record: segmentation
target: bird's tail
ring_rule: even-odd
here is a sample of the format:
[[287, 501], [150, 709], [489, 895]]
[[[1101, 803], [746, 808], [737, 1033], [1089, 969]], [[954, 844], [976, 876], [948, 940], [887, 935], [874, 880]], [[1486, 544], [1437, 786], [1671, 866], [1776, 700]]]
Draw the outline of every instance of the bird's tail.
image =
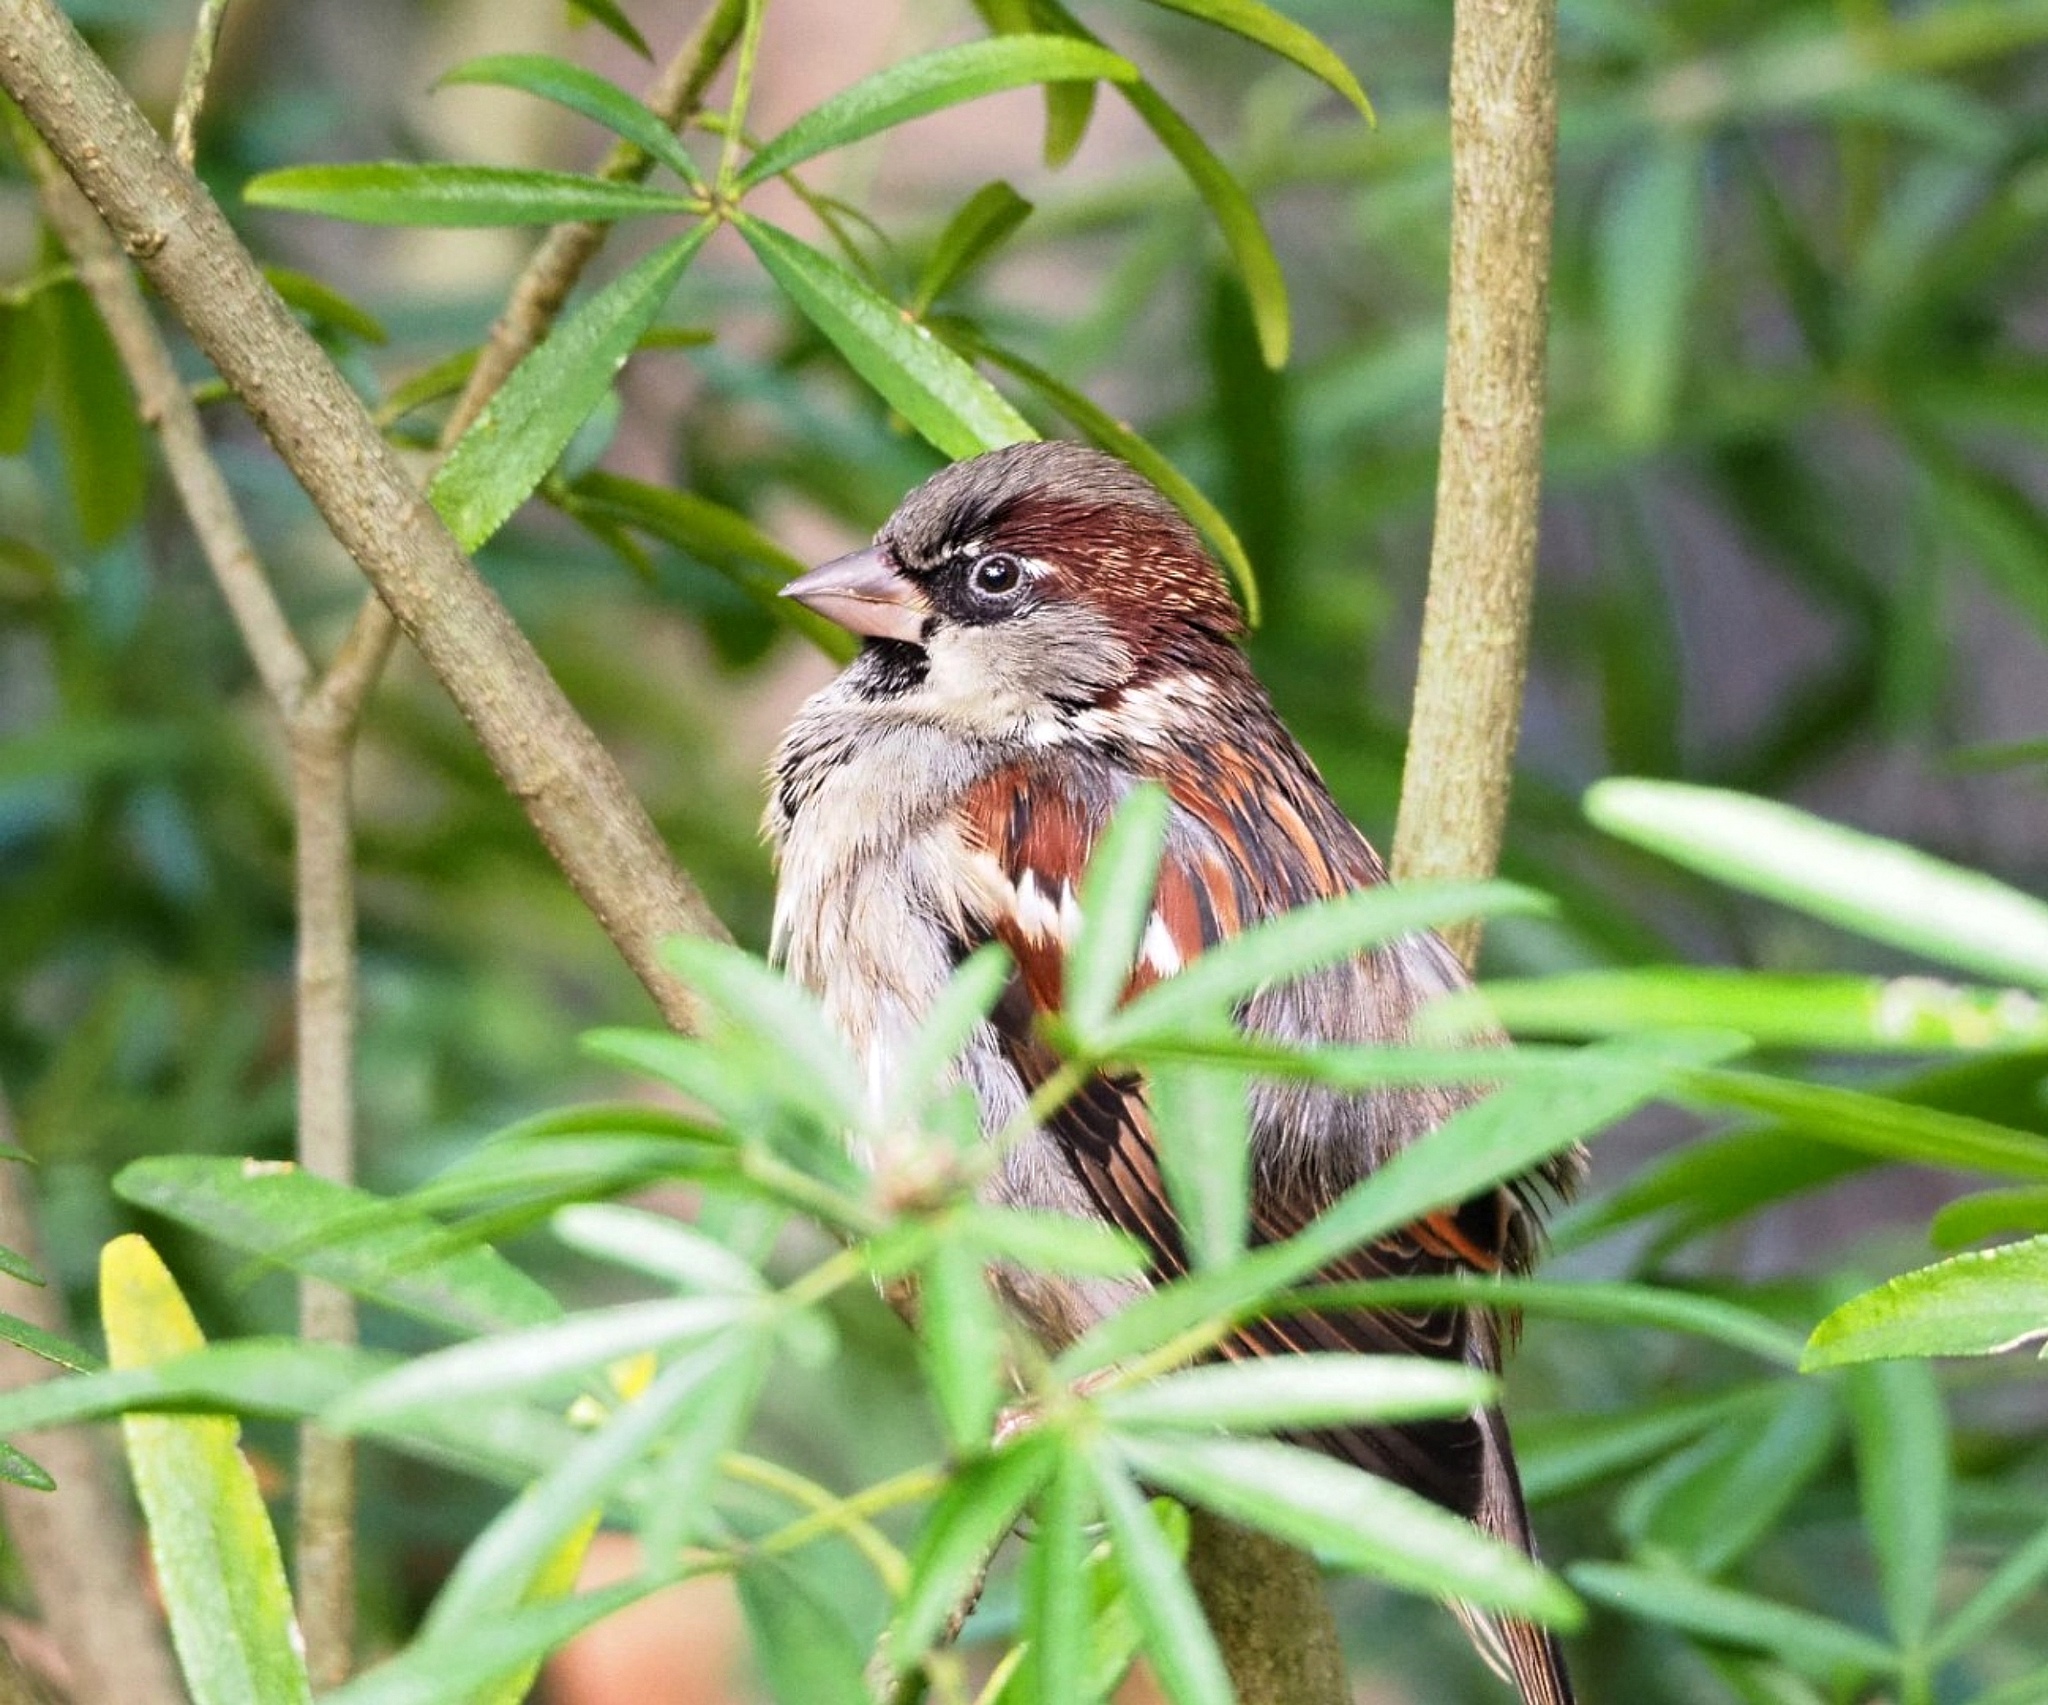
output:
[[[1517, 1688], [1525, 1705], [1575, 1705], [1576, 1698], [1558, 1639], [1550, 1630], [1529, 1622], [1460, 1605], [1453, 1607], [1484, 1659]], [[1498, 1411], [1489, 1410], [1480, 1418], [1485, 1442], [1485, 1487], [1477, 1521], [1487, 1531], [1533, 1557], [1537, 1555], [1505, 1422]]]

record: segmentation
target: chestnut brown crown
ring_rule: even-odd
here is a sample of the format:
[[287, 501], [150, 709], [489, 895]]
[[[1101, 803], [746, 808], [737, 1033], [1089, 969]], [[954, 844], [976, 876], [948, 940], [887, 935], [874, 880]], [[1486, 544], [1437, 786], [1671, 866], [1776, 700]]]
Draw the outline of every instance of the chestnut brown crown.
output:
[[939, 627], [989, 627], [1060, 602], [1077, 603], [1098, 613], [1140, 656], [1179, 653], [1191, 643], [1227, 641], [1243, 631], [1243, 621], [1222, 574], [1190, 524], [1157, 488], [1123, 461], [1069, 441], [1042, 441], [1011, 446], [943, 468], [905, 498], [868, 549], [824, 566], [787, 587], [784, 592], [866, 637], [929, 645]]

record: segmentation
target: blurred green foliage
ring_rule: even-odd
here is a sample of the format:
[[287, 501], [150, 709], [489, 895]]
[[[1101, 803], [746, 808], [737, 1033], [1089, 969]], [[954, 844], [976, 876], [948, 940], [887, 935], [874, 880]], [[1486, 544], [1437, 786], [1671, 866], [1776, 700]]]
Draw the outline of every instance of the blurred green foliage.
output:
[[[1555, 916], [1496, 921], [1489, 968], [1521, 978], [1688, 963], [1866, 979], [1911, 966], [1912, 939], [1854, 940], [1594, 832], [1576, 808], [1583, 784], [1618, 771], [1794, 797], [2038, 892], [2048, 877], [2040, 743], [2048, 721], [2047, 8], [2034, 1], [1566, 0], [1547, 529], [1531, 702], [1508, 870], [1562, 900]], [[970, 127], [974, 172], [939, 170], [910, 138], [803, 165], [812, 243], [862, 288], [913, 306], [1043, 431], [1135, 429], [1220, 510], [1210, 538], [1241, 540], [1265, 605], [1254, 660], [1346, 807], [1382, 839], [1390, 823], [1435, 461], [1448, 180], [1441, 3], [1294, 0], [1282, 9], [1333, 45], [1373, 96], [1377, 128], [1293, 65], [1162, 9], [1092, 0], [1075, 14], [1189, 117], [1269, 233], [1288, 292], [1284, 322], [1238, 203], [1156, 110], [1115, 123], [1116, 92], [1073, 83], [961, 111], [1000, 115], [1001, 149]], [[106, 1237], [146, 1222], [215, 1337], [285, 1328], [286, 1289], [115, 1198], [108, 1179], [143, 1158], [290, 1152], [289, 827], [276, 738], [85, 298], [38, 234], [18, 172], [0, 182], [0, 1069], [44, 1191], [56, 1276], [82, 1295]], [[1797, 1701], [1861, 1698], [1862, 1637], [1914, 1653], [1902, 1697], [2016, 1704], [2048, 1696], [2038, 1370], [2024, 1361], [1805, 1377], [1725, 1341], [1546, 1315], [1534, 1305], [1513, 1401], [1540, 1529], [1599, 1612], [1577, 1648], [1589, 1698]], [[600, 403], [482, 563], [740, 939], [763, 939], [768, 890], [754, 770], [795, 692], [821, 669], [769, 605], [782, 547], [870, 530], [936, 458], [737, 246], [716, 243], [632, 332], [621, 403]], [[361, 769], [366, 1182], [398, 1192], [470, 1154], [481, 1131], [615, 1080], [574, 1054], [578, 1030], [647, 1012], [424, 672], [402, 662], [374, 703]], [[377, 53], [281, 4], [250, 0], [208, 114], [200, 166], [263, 256], [319, 282], [286, 293], [406, 442], [424, 443], [509, 283], [508, 249], [429, 250], [254, 209], [239, 192], [256, 173], [309, 162], [444, 152], [421, 115], [453, 6], [386, 7]], [[1930, 1185], [1837, 1144], [1846, 1114], [1803, 1103], [1730, 1126], [1654, 1121], [1607, 1153], [1588, 1202], [1561, 1226], [1557, 1274], [1644, 1280], [1767, 1315], [1795, 1337], [1884, 1273], [1921, 1264]], [[863, 1484], [928, 1453], [926, 1423], [820, 1432], [813, 1414], [905, 1401], [909, 1347], [877, 1308], [834, 1303], [839, 1359], [776, 1369], [758, 1416], [770, 1444], [828, 1486]], [[1923, 1033], [1879, 1063], [1842, 1059], [1871, 984], [1805, 990], [1835, 1025], [1772, 1040], [1784, 1081], [2048, 1134], [2038, 1053], [1940, 1061]], [[388, 1632], [411, 1626], [419, 1582], [479, 1526], [496, 1496], [390, 1456], [372, 1459], [366, 1598]], [[292, 615], [330, 645], [360, 596], [358, 580], [230, 406], [209, 418]], [[1360, 1655], [1432, 1701], [1495, 1696], [1448, 1626], [1438, 1639], [1392, 1598], [1354, 1594], [1345, 1612]], [[185, 8], [123, 0], [69, 7], [152, 101]], [[617, 1282], [536, 1242], [514, 1250], [583, 1301], [615, 1298]], [[914, 0], [917, 40], [965, 40], [970, 9]], [[1064, 30], [1050, 0], [980, 7], [995, 29]], [[553, 167], [584, 168], [603, 142], [582, 126], [546, 133]], [[2009, 1201], [1950, 1224], [1976, 1236], [2039, 1227]], [[414, 1327], [377, 1316], [378, 1348], [415, 1348]], [[601, 36], [572, 49], [638, 86]], [[763, 86], [804, 36], [769, 32]], [[628, 230], [607, 256], [616, 277], [649, 245]], [[495, 157], [482, 129], [456, 156]]]

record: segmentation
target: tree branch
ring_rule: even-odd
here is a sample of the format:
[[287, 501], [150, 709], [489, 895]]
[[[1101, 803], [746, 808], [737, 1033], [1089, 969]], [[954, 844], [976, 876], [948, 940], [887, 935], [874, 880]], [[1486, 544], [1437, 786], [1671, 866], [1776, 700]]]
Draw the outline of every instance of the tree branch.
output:
[[[1555, 0], [1457, 0], [1450, 81], [1453, 186], [1447, 363], [1435, 527], [1417, 683], [1393, 859], [1398, 879], [1489, 876], [1496, 867], [1508, 806], [1519, 727], [1536, 559], [1556, 135]], [[1476, 956], [1480, 928], [1475, 923], [1446, 936], [1468, 964]]]
[[577, 716], [498, 600], [476, 574], [339, 374], [264, 280], [203, 188], [181, 167], [111, 74], [49, 0], [0, 0], [0, 80], [251, 413], [445, 686], [561, 868], [673, 1024], [687, 1029], [695, 1018], [695, 1002], [658, 960], [658, 943], [675, 934], [726, 932], [673, 860], [608, 754]]
[[1188, 1558], [1189, 1575], [1225, 1661], [1238, 1705], [1349, 1705], [1351, 1691], [1336, 1624], [1317, 1565], [1309, 1555], [1264, 1535], [1191, 1507]]
[[[0, 1509], [39, 1606], [68, 1669], [71, 1705], [184, 1705], [184, 1696], [161, 1622], [144, 1593], [141, 1539], [95, 1434], [80, 1426], [26, 1436], [22, 1445], [58, 1482], [53, 1493], [0, 1484]], [[0, 1163], [0, 1242], [49, 1273], [36, 1218], [29, 1169], [17, 1163]], [[33, 1286], [0, 1274], [0, 1308], [62, 1336], [70, 1333], [60, 1295], [52, 1286]], [[52, 1377], [54, 1366], [11, 1344], [0, 1344], [0, 1390], [11, 1390]], [[0, 1093], [0, 1144], [16, 1141], [4, 1095]]]

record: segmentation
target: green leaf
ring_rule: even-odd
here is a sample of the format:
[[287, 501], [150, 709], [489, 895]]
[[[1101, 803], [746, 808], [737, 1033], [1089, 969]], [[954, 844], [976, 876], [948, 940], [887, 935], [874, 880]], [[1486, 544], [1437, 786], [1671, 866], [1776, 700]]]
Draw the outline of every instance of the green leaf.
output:
[[0, 303], [0, 456], [20, 456], [27, 448], [32, 434], [43, 380], [48, 342], [40, 310], [33, 303], [23, 306]]
[[587, 1593], [517, 1607], [438, 1636], [416, 1638], [397, 1655], [338, 1689], [321, 1695], [321, 1705], [449, 1705], [450, 1700], [469, 1700], [508, 1674], [523, 1671], [560, 1648], [575, 1635], [647, 1597], [680, 1577], [671, 1572], [640, 1576]]
[[979, 338], [973, 347], [991, 364], [1013, 374], [1042, 397], [1098, 447], [1127, 462], [1159, 488], [1203, 534], [1222, 561], [1236, 586], [1250, 625], [1257, 627], [1262, 609], [1255, 570], [1240, 539], [1222, 512], [1155, 447], [1079, 391], [1023, 358]]
[[783, 586], [809, 568], [741, 513], [694, 493], [660, 487], [601, 470], [583, 474], [571, 489], [573, 513], [583, 520], [593, 514], [650, 534], [727, 577], [781, 623], [801, 631], [829, 655], [843, 661], [852, 657], [857, 643], [843, 629], [779, 594]]
[[[122, 1423], [133, 1479], [147, 1521], [156, 1572], [182, 1670], [196, 1705], [283, 1705], [312, 1700], [308, 1677], [295, 1645], [292, 1603], [275, 1537], [252, 1471], [238, 1447], [239, 1424], [222, 1417], [130, 1415]], [[144, 1239], [130, 1234], [109, 1242], [101, 1257], [101, 1302], [111, 1361], [116, 1371], [140, 1368], [203, 1347], [204, 1339], [173, 1279]]]
[[1832, 1085], [1806, 1083], [1723, 1069], [1687, 1073], [1680, 1084], [1683, 1100], [1770, 1114], [1801, 1135], [1895, 1161], [2048, 1179], [2048, 1140], [2035, 1133], [2016, 1131], [1978, 1119]]
[[802, 1099], [828, 1121], [846, 1129], [863, 1124], [866, 1100], [862, 1079], [846, 1043], [827, 1023], [814, 996], [743, 950], [708, 938], [678, 938], [662, 944], [663, 959], [711, 1008], [722, 1031], [771, 1047], [802, 1082]]
[[1586, 814], [1599, 828], [1715, 879], [1786, 904], [1864, 936], [1990, 976], [2048, 988], [2048, 905], [1992, 879], [1892, 842], [1847, 829], [1774, 802], [1688, 784], [1613, 779], [1596, 785], [1586, 796]]
[[132, 389], [94, 306], [81, 287], [73, 284], [47, 291], [42, 297], [43, 335], [47, 338], [48, 392], [54, 403], [66, 478], [84, 542], [91, 546], [103, 546], [121, 535], [140, 515], [146, 494], [149, 462]]
[[554, 466], [584, 421], [610, 393], [613, 380], [709, 234], [712, 226], [703, 224], [649, 254], [565, 318], [512, 372], [457, 442], [429, 485], [429, 497], [465, 551], [473, 552], [495, 533]]
[[1851, 1369], [1845, 1382], [1854, 1439], [1860, 1504], [1878, 1565], [1890, 1631], [1903, 1648], [1923, 1648], [1934, 1628], [1946, 1551], [1951, 1468], [1950, 1438], [1941, 1395], [1933, 1370], [1921, 1362], [1888, 1362]]
[[464, 228], [550, 224], [579, 220], [608, 221], [638, 216], [696, 212], [698, 204], [689, 197], [584, 175], [518, 168], [436, 163], [368, 162], [286, 168], [251, 178], [243, 193], [249, 203], [370, 224]]
[[1043, 1434], [1026, 1434], [1011, 1441], [1005, 1448], [971, 1462], [954, 1476], [926, 1519], [911, 1559], [911, 1575], [886, 1639], [889, 1662], [900, 1674], [912, 1671], [926, 1653], [1028, 1501], [1053, 1471], [1055, 1442]]
[[1936, 1212], [1929, 1226], [1929, 1242], [1939, 1251], [1954, 1251], [1991, 1237], [2048, 1232], [2048, 1186], [2031, 1186], [1975, 1192], [1948, 1203]]
[[1602, 206], [1598, 245], [1606, 356], [1602, 364], [1610, 431], [1625, 444], [1657, 442], [1669, 429], [1689, 347], [1686, 324], [1699, 267], [1706, 152], [1700, 136], [1686, 129], [1664, 133], [1633, 159], [1624, 160]]
[[731, 1297], [693, 1297], [627, 1304], [580, 1312], [542, 1326], [477, 1339], [408, 1360], [402, 1367], [350, 1394], [322, 1418], [332, 1429], [348, 1431], [418, 1409], [512, 1395], [545, 1395], [569, 1375], [579, 1375], [637, 1354], [701, 1341], [734, 1326], [749, 1304]]
[[1029, 1642], [1034, 1686], [1024, 1697], [1043, 1705], [1075, 1705], [1092, 1697], [1085, 1689], [1094, 1620], [1087, 1569], [1089, 1545], [1085, 1528], [1093, 1515], [1093, 1491], [1085, 1459], [1073, 1449], [1063, 1449], [1037, 1502], [1031, 1548], [1025, 1564], [1026, 1637]]
[[380, 427], [388, 428], [422, 406], [459, 394], [466, 385], [478, 359], [478, 349], [468, 347], [415, 372], [391, 387], [377, 408], [375, 417]]
[[2010, 990], [1960, 986], [1923, 977], [1882, 978], [1657, 967], [1653, 969], [1567, 973], [1548, 978], [1491, 983], [1472, 997], [1439, 1003], [1430, 1009], [1430, 1025], [1455, 1023], [1461, 1011], [1490, 1017], [1515, 1034], [1586, 1037], [1640, 1030], [1701, 1026], [1742, 1032], [1763, 1046], [1853, 1051], [1983, 1050], [2048, 1047], [2048, 1011], [2033, 996]]
[[1100, 1449], [1089, 1458], [1095, 1488], [1115, 1549], [1115, 1555], [1156, 1676], [1172, 1705], [1233, 1705], [1234, 1694], [1220, 1653], [1184, 1569], [1116, 1453]]
[[951, 105], [994, 92], [1041, 83], [1100, 80], [1127, 84], [1139, 76], [1135, 65], [1099, 45], [1058, 35], [1010, 35], [943, 49], [893, 65], [832, 96], [760, 147], [750, 158], [737, 183], [742, 192], [806, 160]]
[[754, 1346], [748, 1333], [734, 1330], [699, 1346], [668, 1365], [644, 1392], [623, 1405], [493, 1521], [468, 1548], [432, 1606], [422, 1632], [431, 1639], [509, 1613], [524, 1600], [558, 1548], [603, 1505], [613, 1490], [665, 1437], [685, 1434], [708, 1390], [736, 1376]]
[[1286, 365], [1291, 343], [1291, 315], [1284, 277], [1251, 197], [1191, 125], [1145, 82], [1129, 85], [1123, 92], [1136, 113], [1179, 164], [1216, 220], [1246, 292], [1264, 361], [1272, 369]]
[[899, 1055], [893, 1100], [885, 1121], [892, 1125], [909, 1125], [948, 1089], [954, 1062], [984, 1022], [1014, 975], [1014, 962], [999, 943], [987, 943], [963, 960], [925, 1013], [916, 1032]]
[[1249, 1078], [1240, 1072], [1199, 1062], [1159, 1061], [1147, 1073], [1146, 1096], [1158, 1132], [1157, 1157], [1192, 1265], [1199, 1269], [1222, 1267], [1243, 1251], [1248, 1227], [1252, 1144]]
[[1293, 1239], [1252, 1252], [1224, 1270], [1158, 1288], [1093, 1329], [1058, 1359], [1055, 1371], [1067, 1378], [1146, 1351], [1205, 1322], [1224, 1322], [1374, 1238], [1408, 1224], [1437, 1206], [1462, 1201], [1531, 1167], [1632, 1112], [1659, 1093], [1669, 1078], [1697, 1062], [1733, 1051], [1734, 1042], [1709, 1034], [1637, 1038], [1581, 1051], [1590, 1069], [1577, 1077], [1515, 1081], [1461, 1111], [1380, 1167]]
[[1068, 949], [1063, 972], [1062, 1015], [1084, 1039], [1099, 1035], [1130, 983], [1148, 925], [1172, 807], [1168, 793], [1155, 783], [1140, 783], [1123, 798], [1091, 850], [1079, 893], [1080, 927]]
[[640, 1272], [688, 1291], [736, 1298], [757, 1297], [766, 1289], [760, 1274], [752, 1265], [704, 1232], [670, 1216], [616, 1203], [580, 1203], [562, 1209], [553, 1216], [552, 1229], [562, 1242], [584, 1254]]
[[771, 1557], [751, 1560], [737, 1574], [737, 1589], [752, 1638], [754, 1654], [777, 1705], [873, 1705], [864, 1674], [865, 1655], [843, 1615], [799, 1574]]
[[376, 318], [341, 293], [309, 274], [281, 266], [267, 265], [262, 268], [265, 279], [287, 305], [316, 325], [323, 325], [344, 333], [364, 343], [381, 347], [389, 341], [388, 332]]
[[1276, 1358], [1198, 1366], [1137, 1385], [1113, 1388], [1098, 1399], [1097, 1408], [1107, 1425], [1125, 1429], [1192, 1429], [1200, 1431], [1274, 1431], [1463, 1414], [1497, 1401], [1499, 1382], [1480, 1370], [1421, 1358], [1309, 1352]]
[[93, 1353], [52, 1332], [10, 1313], [0, 1312], [0, 1341], [12, 1343], [51, 1363], [72, 1371], [95, 1372], [102, 1364]]
[[979, 1253], [957, 1238], [941, 1235], [919, 1273], [919, 1337], [928, 1384], [953, 1446], [965, 1453], [987, 1444], [999, 1401], [1004, 1349], [1002, 1318], [987, 1283]]
[[1645, 1620], [1667, 1624], [1709, 1640], [1771, 1653], [1802, 1672], [1829, 1680], [1842, 1668], [1861, 1674], [1887, 1674], [1897, 1665], [1893, 1652], [1879, 1640], [1840, 1623], [1674, 1571], [1657, 1571], [1621, 1565], [1588, 1563], [1569, 1569], [1568, 1578], [1585, 1596]]
[[645, 104], [611, 82], [579, 66], [556, 57], [536, 54], [487, 55], [467, 62], [439, 78], [440, 85], [484, 85], [511, 88], [560, 105], [603, 126], [663, 164], [696, 189], [705, 187], [697, 166], [672, 129]]
[[1760, 1401], [1775, 1397], [1781, 1387], [1776, 1382], [1718, 1394], [1708, 1399], [1654, 1405], [1613, 1417], [1589, 1417], [1581, 1413], [1522, 1417], [1516, 1425], [1516, 1442], [1525, 1497], [1533, 1504], [1597, 1485], [1611, 1485], [1614, 1478], [1711, 1430], [1746, 1416]]
[[1058, 1212], [1016, 1209], [973, 1203], [960, 1209], [954, 1221], [963, 1237], [985, 1252], [1041, 1272], [1110, 1277], [1142, 1277], [1148, 1269], [1149, 1258], [1135, 1238], [1105, 1223], [1082, 1219]]
[[1315, 1286], [1283, 1298], [1284, 1308], [1320, 1309], [1461, 1305], [1599, 1324], [1682, 1332], [1716, 1341], [1789, 1368], [1798, 1366], [1802, 1348], [1800, 1338], [1759, 1313], [1717, 1297], [1695, 1294], [1665, 1285], [1529, 1279], [1486, 1279], [1475, 1275], [1468, 1278], [1401, 1278]]
[[1773, 1402], [1716, 1427], [1694, 1446], [1667, 1461], [1631, 1487], [1618, 1504], [1616, 1522], [1637, 1552], [1653, 1549], [1678, 1556], [1701, 1575], [1720, 1575], [1775, 1528], [1789, 1506], [1827, 1467], [1834, 1454], [1838, 1429], [1832, 1393], [1813, 1382], [1786, 1382]]
[[652, 53], [644, 38], [615, 0], [567, 0], [569, 10], [590, 20], [606, 30], [645, 59], [652, 60]]
[[2000, 1563], [1974, 1595], [1944, 1624], [1928, 1649], [1929, 1664], [1940, 1664], [1981, 1644], [2012, 1611], [2028, 1601], [2048, 1574], [2048, 1526], [2043, 1528]]
[[999, 180], [984, 185], [956, 212], [940, 234], [922, 270], [910, 301], [910, 313], [922, 318], [930, 306], [1002, 245], [1033, 211], [1033, 205], [1006, 182]]
[[221, 1158], [166, 1156], [134, 1161], [116, 1177], [114, 1187], [119, 1196], [242, 1250], [337, 1285], [371, 1301], [465, 1335], [540, 1324], [560, 1316], [553, 1297], [493, 1251], [482, 1247], [449, 1248], [447, 1228], [390, 1201], [286, 1167]]
[[1803, 1365], [1808, 1370], [1892, 1358], [1990, 1355], [2048, 1338], [2048, 1235], [1985, 1250], [1968, 1252], [1900, 1276], [1841, 1305], [1818, 1323], [1809, 1341]]
[[1548, 914], [1554, 902], [1532, 890], [1497, 881], [1476, 883], [1426, 883], [1376, 886], [1297, 908], [1210, 947], [1181, 972], [1139, 995], [1118, 1015], [1110, 1031], [1119, 1044], [1161, 1040], [1212, 1020], [1268, 985], [1342, 963], [1401, 938], [1472, 918]]
[[779, 288], [871, 387], [935, 447], [950, 457], [964, 458], [1037, 436], [1027, 422], [982, 376], [923, 327], [830, 258], [775, 227], [743, 214], [735, 223]]
[[1151, 4], [1208, 22], [1247, 39], [1292, 62], [1329, 85], [1353, 105], [1368, 123], [1374, 122], [1374, 113], [1364, 92], [1344, 62], [1316, 35], [1257, 0], [1151, 0]]
[[1301, 1447], [1263, 1440], [1118, 1435], [1116, 1448], [1140, 1479], [1309, 1551], [1326, 1562], [1408, 1588], [1569, 1628], [1581, 1621], [1579, 1606], [1561, 1582], [1516, 1548], [1390, 1481]]
[[41, 1466], [13, 1446], [0, 1443], [0, 1481], [37, 1491], [48, 1492], [57, 1490], [57, 1483]]

